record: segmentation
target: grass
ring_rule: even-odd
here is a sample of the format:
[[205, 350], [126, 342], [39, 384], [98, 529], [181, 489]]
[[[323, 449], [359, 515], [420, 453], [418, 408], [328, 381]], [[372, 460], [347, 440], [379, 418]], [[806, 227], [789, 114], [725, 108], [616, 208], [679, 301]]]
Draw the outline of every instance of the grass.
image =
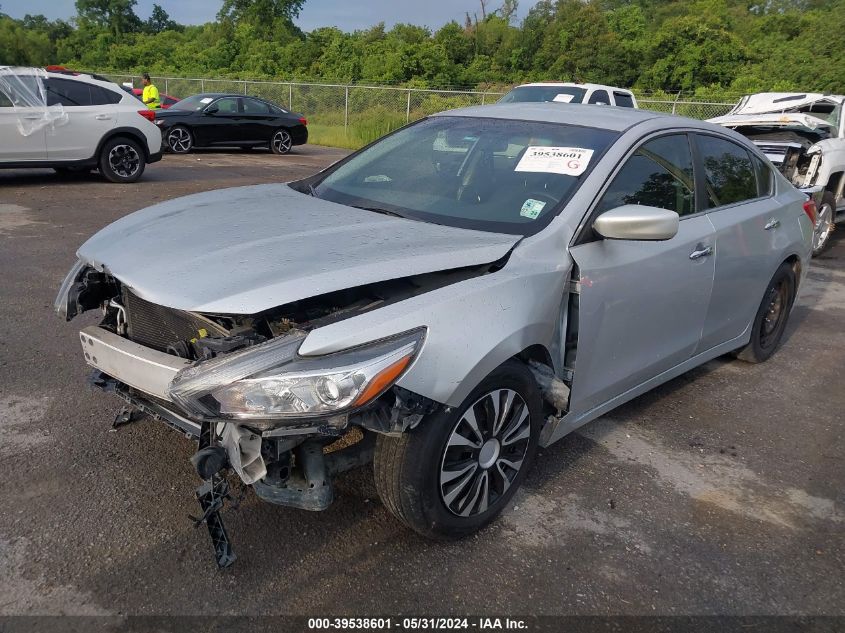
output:
[[308, 124], [309, 136], [309, 143], [351, 149], [358, 149], [366, 145], [405, 124], [404, 117], [393, 117], [389, 118], [375, 117], [376, 118], [351, 121], [346, 127], [341, 123], [330, 124], [316, 122]]

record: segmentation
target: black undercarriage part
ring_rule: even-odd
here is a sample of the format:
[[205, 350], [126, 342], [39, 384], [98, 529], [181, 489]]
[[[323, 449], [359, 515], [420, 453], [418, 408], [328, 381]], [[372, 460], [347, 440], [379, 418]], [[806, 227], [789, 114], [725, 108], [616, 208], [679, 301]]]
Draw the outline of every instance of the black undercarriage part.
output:
[[204, 523], [207, 527], [212, 543], [218, 568], [223, 569], [233, 564], [236, 559], [231, 543], [220, 513], [226, 500], [230, 498], [229, 485], [223, 473], [226, 462], [216, 450], [221, 447], [216, 445], [212, 425], [207, 422], [202, 425], [199, 441], [199, 450], [192, 461], [199, 472], [210, 475], [196, 490], [195, 495], [202, 511], [201, 517], [191, 517], [196, 529]]

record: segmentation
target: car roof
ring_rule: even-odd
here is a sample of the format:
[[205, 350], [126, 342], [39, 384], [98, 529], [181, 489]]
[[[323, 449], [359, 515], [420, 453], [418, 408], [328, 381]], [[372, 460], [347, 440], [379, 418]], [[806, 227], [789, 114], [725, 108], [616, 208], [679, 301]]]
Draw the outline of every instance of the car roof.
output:
[[523, 84], [515, 87], [576, 87], [590, 90], [603, 89], [613, 91], [619, 91], [633, 94], [630, 90], [623, 88], [601, 84], [589, 83], [561, 82], [535, 82]]
[[475, 106], [442, 112], [433, 116], [451, 116], [474, 117], [560, 123], [604, 129], [620, 132], [640, 123], [650, 120], [664, 118], [671, 121], [674, 126], [680, 124], [701, 127], [701, 121], [645, 110], [630, 108], [617, 108], [612, 106], [553, 103], [498, 103], [493, 105]]

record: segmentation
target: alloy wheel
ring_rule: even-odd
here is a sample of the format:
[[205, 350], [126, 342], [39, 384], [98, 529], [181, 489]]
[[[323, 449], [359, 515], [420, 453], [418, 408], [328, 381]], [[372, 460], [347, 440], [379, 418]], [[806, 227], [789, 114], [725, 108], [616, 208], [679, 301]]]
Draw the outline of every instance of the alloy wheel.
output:
[[833, 226], [833, 209], [828, 203], [823, 203], [819, 210], [813, 233], [813, 252], [818, 253], [823, 249], [831, 234]]
[[274, 135], [272, 139], [273, 150], [278, 154], [284, 154], [289, 152], [292, 146], [292, 139], [289, 133], [284, 130], [279, 130]]
[[528, 449], [531, 433], [529, 409], [524, 399], [515, 390], [499, 389], [486, 394], [474, 402], [460, 417], [448, 438], [442, 456], [439, 477], [441, 499], [450, 512], [458, 516], [467, 517], [484, 513], [502, 498], [521, 470]]
[[108, 158], [109, 166], [113, 173], [123, 178], [132, 178], [138, 171], [141, 164], [141, 158], [137, 151], [133, 146], [126, 144], [120, 144], [115, 146], [110, 150]]
[[190, 151], [192, 143], [190, 132], [183, 128], [178, 127], [171, 130], [168, 135], [168, 144], [173, 151], [179, 153], [184, 153]]

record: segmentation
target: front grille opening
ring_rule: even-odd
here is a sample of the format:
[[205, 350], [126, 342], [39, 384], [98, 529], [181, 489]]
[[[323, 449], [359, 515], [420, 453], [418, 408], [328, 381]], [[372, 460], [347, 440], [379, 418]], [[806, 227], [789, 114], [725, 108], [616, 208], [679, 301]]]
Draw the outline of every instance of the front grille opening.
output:
[[127, 330], [127, 337], [137, 343], [166, 353], [169, 346], [200, 337], [200, 329], [205, 330], [209, 336], [228, 336], [228, 331], [215, 322], [196, 314], [154, 304], [139, 297], [124, 286], [122, 300], [126, 312]]

